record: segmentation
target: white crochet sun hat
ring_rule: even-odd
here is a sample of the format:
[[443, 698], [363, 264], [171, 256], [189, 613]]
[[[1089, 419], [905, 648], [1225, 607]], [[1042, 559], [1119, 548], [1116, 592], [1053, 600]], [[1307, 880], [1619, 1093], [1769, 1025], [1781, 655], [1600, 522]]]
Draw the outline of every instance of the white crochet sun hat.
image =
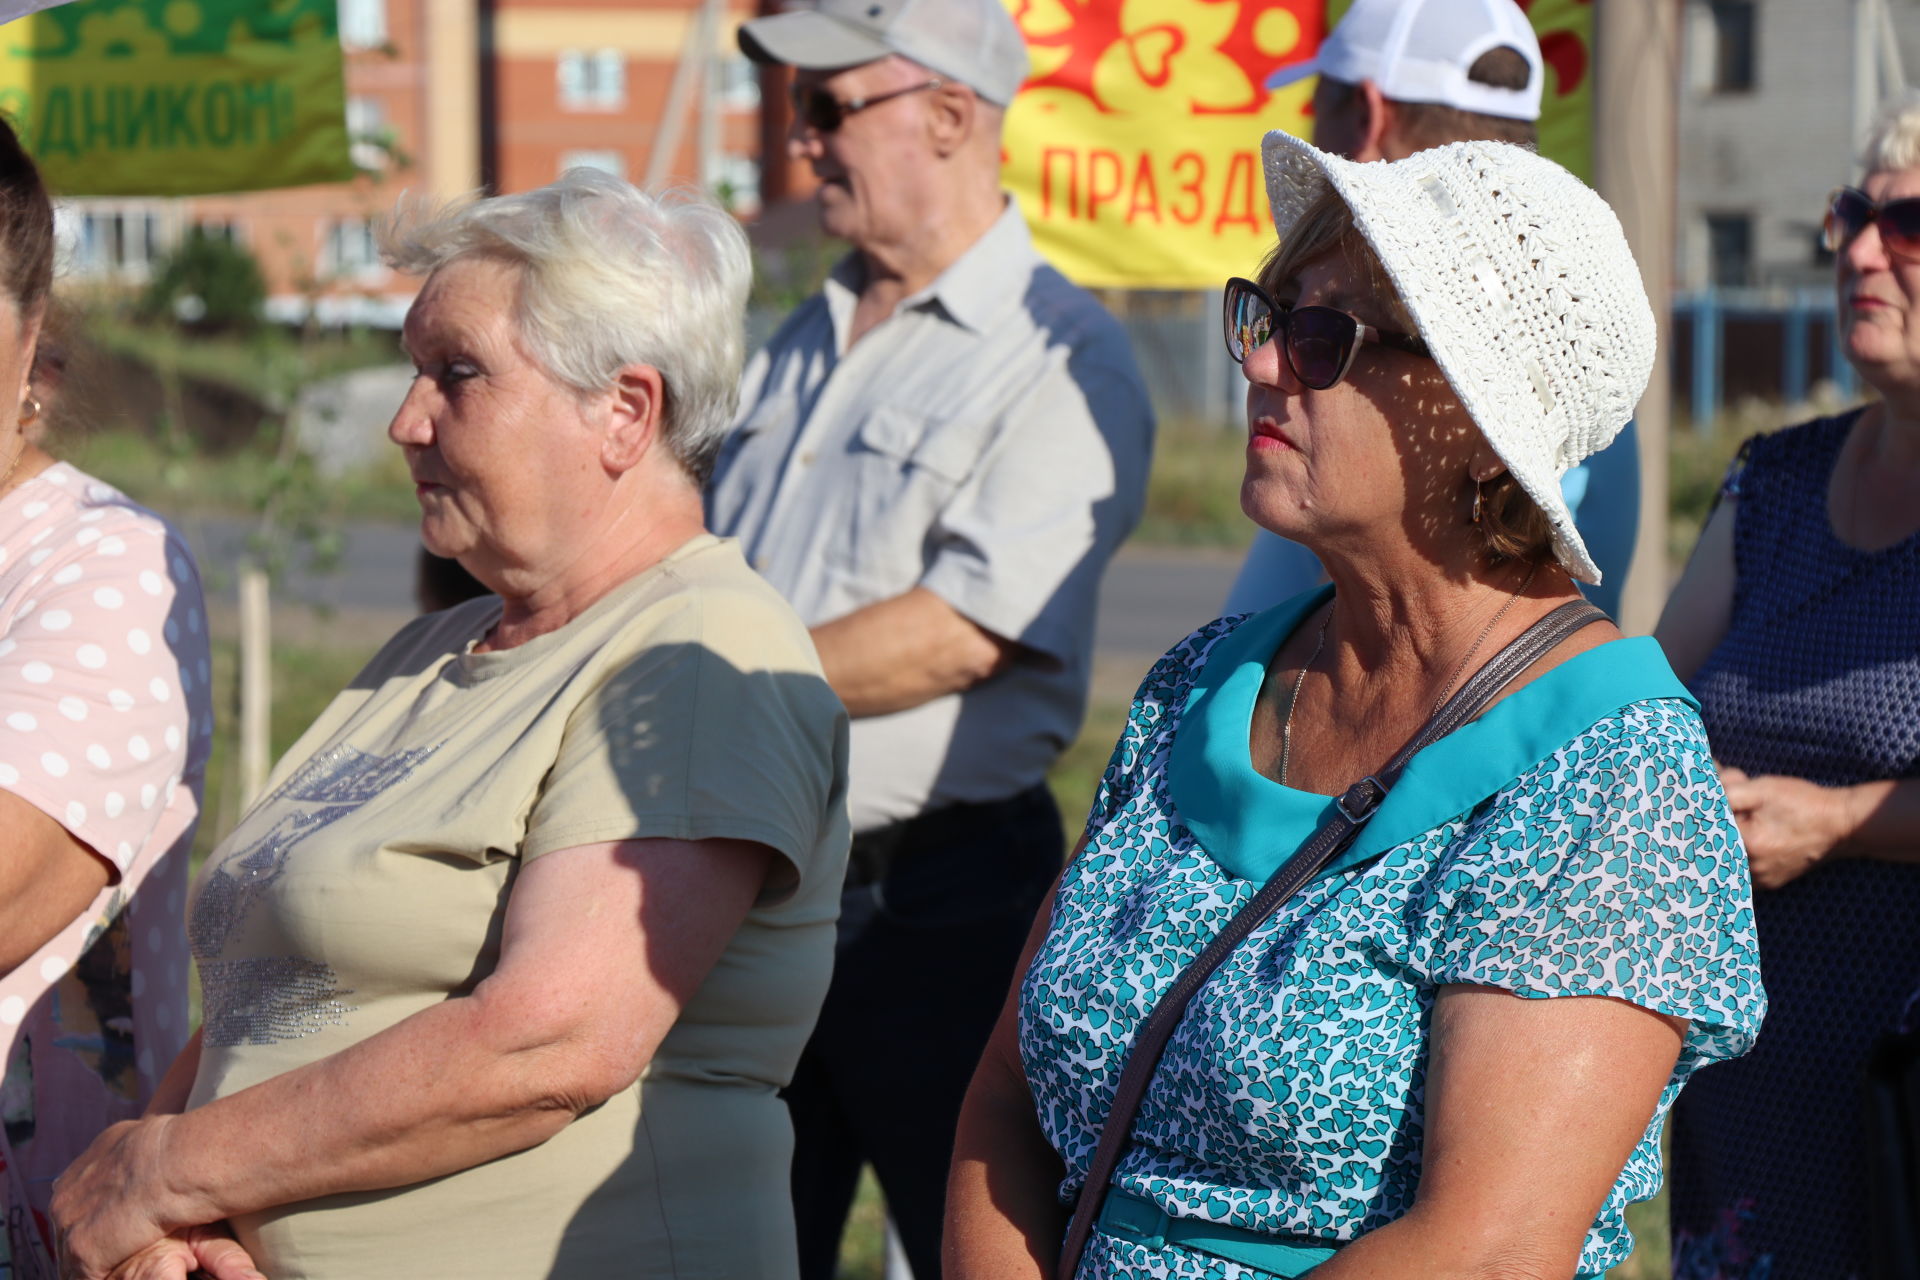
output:
[[1651, 374], [1657, 329], [1637, 265], [1612, 208], [1564, 168], [1521, 147], [1484, 141], [1453, 143], [1392, 162], [1352, 162], [1330, 155], [1291, 135], [1275, 130], [1264, 141], [1265, 178], [1276, 229], [1282, 240], [1329, 185], [1351, 208], [1356, 227], [1377, 255], [1447, 380], [1491, 446], [1552, 524], [1555, 557], [1575, 578], [1594, 584], [1601, 580], [1561, 493], [1559, 478], [1569, 467], [1605, 447], [1630, 418]]

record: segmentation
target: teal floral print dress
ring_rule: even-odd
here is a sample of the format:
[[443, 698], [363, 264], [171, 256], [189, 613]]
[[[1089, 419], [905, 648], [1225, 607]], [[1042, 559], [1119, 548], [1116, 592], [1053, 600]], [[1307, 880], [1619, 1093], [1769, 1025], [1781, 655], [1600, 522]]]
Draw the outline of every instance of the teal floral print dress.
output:
[[[1407, 1213], [1421, 1175], [1426, 1025], [1440, 986], [1491, 985], [1525, 998], [1613, 996], [1688, 1022], [1683, 1051], [1644, 1135], [1587, 1234], [1578, 1275], [1599, 1277], [1633, 1250], [1623, 1210], [1659, 1189], [1661, 1124], [1683, 1084], [1697, 1068], [1747, 1051], [1764, 1013], [1746, 863], [1692, 700], [1651, 639], [1617, 640], [1567, 660], [1415, 757], [1356, 844], [1245, 941], [1195, 997], [1148, 1090], [1108, 1208], [1079, 1268], [1080, 1280], [1259, 1280], [1303, 1274], [1335, 1248]], [[1272, 653], [1331, 590], [1325, 587], [1247, 619], [1222, 619], [1194, 633], [1158, 661], [1141, 686], [1088, 818], [1086, 851], [1063, 873], [1048, 932], [1020, 988], [1019, 1046], [1043, 1131], [1066, 1165], [1061, 1201], [1077, 1197], [1133, 1035], [1164, 989], [1325, 816], [1332, 799], [1284, 787], [1252, 770], [1247, 745], [1252, 708]]]

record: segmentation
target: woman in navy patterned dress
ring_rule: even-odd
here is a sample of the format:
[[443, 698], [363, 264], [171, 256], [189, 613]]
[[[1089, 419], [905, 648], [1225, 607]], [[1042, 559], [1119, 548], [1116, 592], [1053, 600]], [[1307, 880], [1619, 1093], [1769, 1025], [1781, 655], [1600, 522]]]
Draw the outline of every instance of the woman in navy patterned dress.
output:
[[1866, 1275], [1866, 1189], [1860, 1133], [1866, 1053], [1873, 1037], [1893, 1023], [1920, 972], [1920, 786], [1912, 781], [1920, 762], [1920, 393], [1920, 106], [1910, 100], [1883, 117], [1869, 146], [1863, 185], [1836, 193], [1827, 225], [1837, 267], [1840, 321], [1850, 362], [1884, 399], [1874, 406], [1753, 439], [1745, 448], [1658, 631], [1675, 666], [1695, 692], [1749, 853], [1764, 974], [1773, 1003], [1767, 1029], [1748, 1060], [1705, 1074], [1676, 1113], [1673, 1133], [1675, 1274], [1688, 1280], [1815, 1280]]
[[[1097, 795], [1077, 854], [1036, 924], [1021, 977], [969, 1092], [949, 1190], [947, 1280], [1048, 1276], [1135, 1034], [1172, 980], [1327, 816], [1334, 796], [1380, 768], [1465, 675], [1597, 575], [1558, 494], [1558, 474], [1616, 433], [1643, 389], [1652, 357], [1652, 316], [1612, 212], [1565, 171], [1530, 153], [1492, 143], [1458, 143], [1392, 163], [1350, 164], [1273, 133], [1264, 158], [1281, 249], [1253, 283], [1228, 285], [1227, 344], [1247, 376], [1250, 437], [1241, 505], [1256, 522], [1317, 552], [1334, 584], [1252, 616], [1211, 622], [1175, 647], [1147, 675]], [[1596, 624], [1553, 649], [1481, 716], [1415, 756], [1355, 845], [1249, 935], [1193, 999], [1154, 1076], [1077, 1274], [1083, 1280], [1601, 1275], [1632, 1251], [1623, 1211], [1659, 1188], [1659, 1128], [1695, 1068], [1745, 1051], [1763, 1013], [1744, 859], [1693, 702], [1653, 643]]]

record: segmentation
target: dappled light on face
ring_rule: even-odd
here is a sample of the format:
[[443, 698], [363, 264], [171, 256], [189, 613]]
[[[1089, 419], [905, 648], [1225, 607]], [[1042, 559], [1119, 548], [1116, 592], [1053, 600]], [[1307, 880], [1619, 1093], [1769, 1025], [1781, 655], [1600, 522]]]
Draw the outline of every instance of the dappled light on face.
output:
[[[1334, 334], [1294, 334], [1292, 364], [1271, 343], [1246, 355], [1248, 429], [1256, 437], [1275, 426], [1293, 448], [1264, 448], [1252, 439], [1240, 496], [1243, 509], [1257, 524], [1309, 544], [1321, 536], [1364, 542], [1397, 521], [1434, 562], [1456, 563], [1465, 530], [1468, 464], [1483, 441], [1433, 360], [1375, 342], [1359, 343], [1340, 381], [1317, 391], [1304, 384], [1294, 366], [1328, 369], [1343, 362], [1347, 348], [1320, 350]], [[1282, 308], [1330, 308], [1389, 335], [1414, 329], [1370, 254], [1349, 239], [1283, 275], [1280, 263], [1269, 263], [1261, 284]], [[1254, 316], [1238, 317], [1246, 341], [1260, 335]]]
[[1401, 366], [1385, 377], [1354, 377], [1355, 392], [1369, 401], [1388, 426], [1392, 459], [1402, 496], [1400, 520], [1403, 534], [1418, 552], [1436, 566], [1462, 563], [1461, 547], [1472, 545], [1475, 535], [1469, 517], [1472, 489], [1470, 470], [1475, 454], [1484, 448], [1484, 439], [1435, 363], [1395, 354], [1381, 358]]

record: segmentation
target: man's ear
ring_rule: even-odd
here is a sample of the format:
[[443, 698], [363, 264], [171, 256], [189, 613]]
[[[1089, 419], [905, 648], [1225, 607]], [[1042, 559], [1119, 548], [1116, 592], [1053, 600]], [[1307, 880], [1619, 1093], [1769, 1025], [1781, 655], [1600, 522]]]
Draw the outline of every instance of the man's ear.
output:
[[633, 364], [620, 370], [611, 393], [609, 421], [602, 445], [602, 464], [610, 474], [620, 475], [635, 467], [659, 441], [664, 427], [665, 393], [664, 381], [658, 370], [649, 365]]
[[948, 81], [929, 93], [928, 126], [936, 154], [943, 158], [949, 157], [964, 147], [979, 125], [979, 104], [970, 89]]
[[1364, 162], [1397, 158], [1388, 151], [1397, 114], [1394, 104], [1387, 99], [1373, 80], [1367, 79], [1359, 83], [1359, 101], [1355, 106], [1363, 113], [1359, 126], [1355, 151], [1350, 158]]

